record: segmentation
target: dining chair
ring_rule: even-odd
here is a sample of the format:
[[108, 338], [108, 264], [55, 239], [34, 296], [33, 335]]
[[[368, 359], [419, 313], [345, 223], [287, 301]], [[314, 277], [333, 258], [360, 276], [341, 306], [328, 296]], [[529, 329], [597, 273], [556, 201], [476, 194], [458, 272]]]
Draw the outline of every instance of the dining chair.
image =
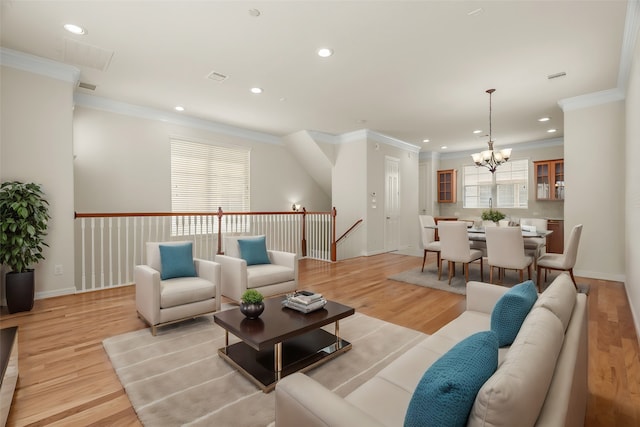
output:
[[493, 284], [493, 271], [496, 266], [499, 270], [499, 277], [502, 278], [504, 270], [519, 270], [520, 283], [523, 281], [524, 271], [526, 267], [528, 271], [528, 278], [531, 279], [531, 268], [533, 261], [533, 257], [525, 255], [524, 239], [520, 227], [490, 227], [485, 230], [488, 258], [488, 262], [490, 270], [490, 277], [489, 282]]
[[[524, 240], [525, 253], [534, 257], [534, 268], [537, 268], [537, 259], [546, 252], [546, 237], [531, 237]], [[520, 226], [534, 226], [537, 232], [548, 230], [548, 223], [547, 219], [541, 218], [520, 218]]]
[[464, 267], [465, 282], [468, 282], [469, 270], [469, 263], [479, 260], [480, 264], [481, 281], [483, 281], [483, 254], [481, 250], [470, 248], [467, 230], [467, 223], [462, 221], [447, 221], [438, 223], [438, 227], [441, 249], [441, 262], [438, 271], [438, 279], [441, 279], [442, 261], [448, 260], [449, 286], [453, 275], [456, 262], [462, 262]]
[[428, 251], [429, 252], [434, 252], [437, 256], [437, 265], [440, 269], [441, 258], [440, 254], [441, 250], [440, 242], [435, 240], [435, 228], [436, 224], [433, 216], [429, 215], [419, 215], [419, 218], [421, 230], [422, 243], [424, 250], [422, 268], [423, 273]]
[[537, 283], [540, 291], [541, 287], [541, 277], [542, 269], [545, 269], [545, 283], [547, 279], [547, 270], [553, 270], [568, 271], [577, 290], [577, 284], [573, 272], [573, 268], [576, 262], [580, 237], [583, 226], [582, 224], [577, 224], [572, 230], [566, 247], [563, 254], [547, 253], [538, 258], [537, 263]]

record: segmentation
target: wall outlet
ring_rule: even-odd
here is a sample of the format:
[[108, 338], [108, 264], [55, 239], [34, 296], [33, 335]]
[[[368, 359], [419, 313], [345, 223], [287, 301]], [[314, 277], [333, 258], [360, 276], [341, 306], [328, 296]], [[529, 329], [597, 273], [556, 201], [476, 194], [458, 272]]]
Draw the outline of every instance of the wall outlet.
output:
[[64, 272], [63, 265], [58, 264], [54, 266], [54, 275], [62, 275]]

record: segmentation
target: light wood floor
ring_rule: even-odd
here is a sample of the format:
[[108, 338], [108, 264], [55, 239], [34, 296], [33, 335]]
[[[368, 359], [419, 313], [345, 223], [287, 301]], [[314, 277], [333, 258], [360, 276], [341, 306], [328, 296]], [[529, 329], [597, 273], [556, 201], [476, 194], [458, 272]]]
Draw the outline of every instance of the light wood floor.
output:
[[[32, 312], [9, 315], [2, 310], [1, 327], [19, 325], [20, 376], [8, 422], [8, 426], [39, 425], [114, 425], [123, 426], [140, 424], [101, 344], [104, 338], [146, 327], [135, 315], [134, 287], [121, 288], [36, 301]], [[351, 306], [368, 315], [431, 334], [461, 313], [465, 305], [463, 296], [387, 280], [388, 275], [421, 265], [421, 259], [405, 255], [385, 254], [330, 264], [312, 260], [302, 260], [300, 264], [300, 288], [321, 292], [327, 297]], [[640, 366], [638, 342], [624, 288], [621, 283], [579, 279], [579, 283], [590, 285], [589, 304], [589, 399], [586, 426], [640, 426]]]

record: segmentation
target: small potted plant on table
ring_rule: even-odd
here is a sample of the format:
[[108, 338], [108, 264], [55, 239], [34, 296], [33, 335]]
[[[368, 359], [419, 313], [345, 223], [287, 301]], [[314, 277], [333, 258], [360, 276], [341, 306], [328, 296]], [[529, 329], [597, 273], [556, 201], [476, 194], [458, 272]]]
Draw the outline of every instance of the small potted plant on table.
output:
[[264, 310], [263, 294], [254, 289], [249, 289], [242, 294], [240, 305], [240, 310], [246, 317], [250, 319], [257, 319]]
[[483, 212], [481, 217], [483, 221], [489, 221], [494, 222], [497, 226], [499, 222], [499, 221], [505, 218], [507, 216], [501, 212], [500, 212], [496, 210], [490, 209], [483, 211]]

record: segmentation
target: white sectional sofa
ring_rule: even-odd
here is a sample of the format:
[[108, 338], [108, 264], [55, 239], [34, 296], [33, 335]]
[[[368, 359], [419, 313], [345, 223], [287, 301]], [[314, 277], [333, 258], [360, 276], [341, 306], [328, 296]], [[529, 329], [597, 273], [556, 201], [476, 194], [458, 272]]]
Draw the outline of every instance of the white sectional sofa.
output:
[[[587, 397], [587, 299], [585, 294], [577, 293], [569, 276], [563, 272], [539, 297], [529, 312], [511, 346], [498, 349], [498, 369], [482, 386], [476, 396], [467, 421], [467, 426], [584, 426]], [[457, 343], [476, 332], [490, 330], [491, 314], [495, 304], [509, 288], [478, 282], [469, 282], [467, 286], [467, 307], [464, 313], [408, 351], [382, 370], [377, 375], [343, 398], [303, 374], [294, 374], [281, 380], [276, 387], [276, 427], [313, 426], [402, 426], [413, 393], [426, 370]], [[331, 369], [329, 364], [321, 369]]]

